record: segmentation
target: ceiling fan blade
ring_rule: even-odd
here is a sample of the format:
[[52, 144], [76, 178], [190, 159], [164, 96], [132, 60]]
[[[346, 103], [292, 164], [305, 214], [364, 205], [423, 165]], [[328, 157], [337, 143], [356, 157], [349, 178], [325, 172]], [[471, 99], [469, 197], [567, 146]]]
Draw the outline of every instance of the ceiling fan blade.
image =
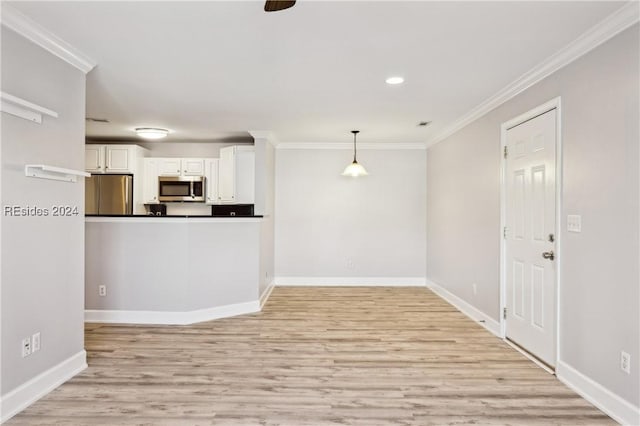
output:
[[266, 0], [264, 10], [267, 12], [271, 12], [283, 10], [291, 7], [297, 2], [294, 0]]

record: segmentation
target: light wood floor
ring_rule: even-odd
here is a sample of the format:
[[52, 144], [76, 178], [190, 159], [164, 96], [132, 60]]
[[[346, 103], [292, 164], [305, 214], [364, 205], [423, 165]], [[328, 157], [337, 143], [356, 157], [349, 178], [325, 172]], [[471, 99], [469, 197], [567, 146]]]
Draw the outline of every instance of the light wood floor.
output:
[[527, 359], [424, 288], [315, 288], [276, 288], [262, 313], [188, 326], [139, 326], [88, 324], [85, 331], [89, 368], [8, 422], [12, 425], [56, 424], [77, 425], [311, 425], [456, 425], [463, 424], [538, 425], [614, 424], [612, 420]]

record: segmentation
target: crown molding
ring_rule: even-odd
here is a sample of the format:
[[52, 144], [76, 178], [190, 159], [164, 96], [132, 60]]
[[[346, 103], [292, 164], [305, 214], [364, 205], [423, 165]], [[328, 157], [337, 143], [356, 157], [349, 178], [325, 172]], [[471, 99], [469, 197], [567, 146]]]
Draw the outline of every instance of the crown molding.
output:
[[640, 4], [636, 1], [631, 1], [588, 30], [572, 42], [545, 60], [501, 90], [462, 116], [426, 142], [427, 147], [437, 144], [507, 101], [513, 98], [527, 89], [600, 45], [636, 23], [640, 20]]
[[[353, 150], [353, 143], [330, 143], [300, 142], [294, 142], [292, 143], [279, 143], [276, 148], [279, 150], [286, 149], [317, 150]], [[358, 143], [357, 146], [358, 150], [425, 150], [427, 146], [425, 143]]]
[[29, 40], [70, 64], [86, 74], [94, 68], [97, 64], [94, 60], [87, 56], [71, 45], [6, 3], [2, 1], [1, 10], [1, 24]]
[[258, 130], [249, 130], [248, 133], [255, 139], [253, 140], [262, 139], [268, 141], [269, 143], [275, 147], [280, 143], [274, 133], [270, 131]]

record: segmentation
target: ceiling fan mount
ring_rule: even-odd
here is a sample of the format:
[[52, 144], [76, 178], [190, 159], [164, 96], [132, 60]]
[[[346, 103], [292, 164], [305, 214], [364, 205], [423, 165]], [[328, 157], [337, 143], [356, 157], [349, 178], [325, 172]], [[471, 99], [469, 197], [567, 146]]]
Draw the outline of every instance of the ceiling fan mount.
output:
[[295, 5], [296, 1], [294, 0], [266, 0], [264, 8], [264, 12], [274, 12], [284, 10], [289, 8]]

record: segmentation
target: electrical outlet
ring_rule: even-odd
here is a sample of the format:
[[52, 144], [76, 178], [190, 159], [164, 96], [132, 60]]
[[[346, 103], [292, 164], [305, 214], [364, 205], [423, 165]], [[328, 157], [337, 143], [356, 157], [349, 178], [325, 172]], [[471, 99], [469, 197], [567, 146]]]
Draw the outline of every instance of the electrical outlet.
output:
[[477, 296], [477, 284], [475, 283], [472, 284], [472, 289], [474, 297], [476, 294]]
[[99, 296], [103, 297], [106, 296], [106, 285], [99, 285], [98, 290], [98, 292]]
[[38, 333], [33, 334], [31, 340], [31, 345], [32, 353], [34, 353], [40, 350], [41, 343], [40, 332], [36, 332]]
[[352, 269], [354, 268], [354, 264], [352, 259], [348, 258], [346, 261], [346, 265], [348, 269]]
[[623, 351], [621, 351], [620, 362], [620, 366], [621, 370], [628, 374], [630, 374], [631, 362], [630, 358], [630, 354], [627, 353]]
[[30, 355], [31, 353], [31, 340], [29, 337], [22, 339], [22, 357], [25, 357]]

